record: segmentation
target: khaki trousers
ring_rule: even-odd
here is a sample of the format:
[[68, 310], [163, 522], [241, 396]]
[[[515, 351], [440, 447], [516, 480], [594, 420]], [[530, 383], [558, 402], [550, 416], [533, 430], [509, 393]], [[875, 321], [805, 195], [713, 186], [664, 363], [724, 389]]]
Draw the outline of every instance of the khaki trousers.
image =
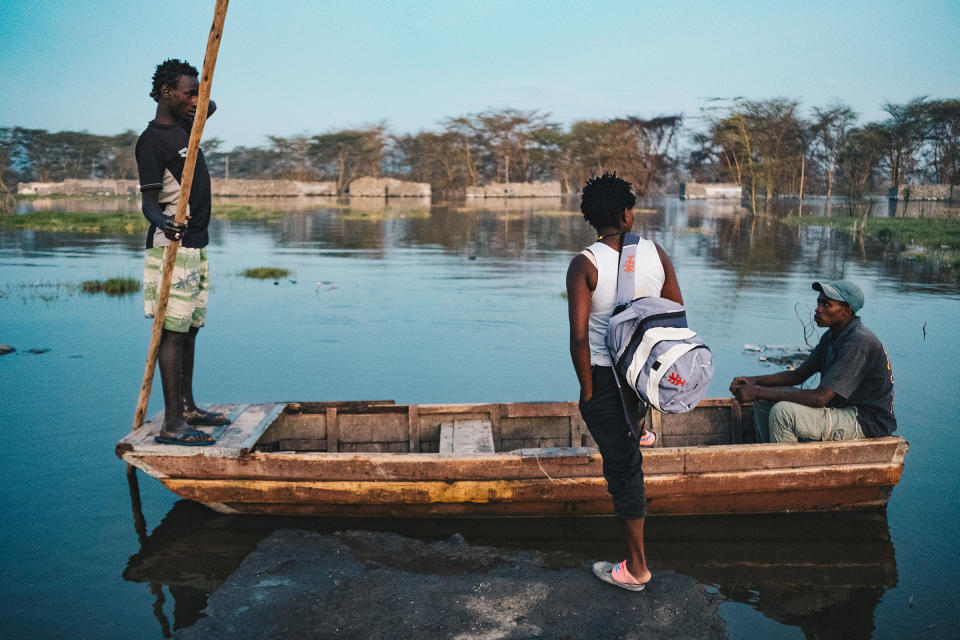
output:
[[857, 420], [857, 411], [855, 407], [833, 408], [817, 408], [786, 401], [776, 402], [765, 400], [757, 400], [754, 404], [754, 421], [758, 442], [787, 442], [844, 440], [861, 439], [865, 437]]

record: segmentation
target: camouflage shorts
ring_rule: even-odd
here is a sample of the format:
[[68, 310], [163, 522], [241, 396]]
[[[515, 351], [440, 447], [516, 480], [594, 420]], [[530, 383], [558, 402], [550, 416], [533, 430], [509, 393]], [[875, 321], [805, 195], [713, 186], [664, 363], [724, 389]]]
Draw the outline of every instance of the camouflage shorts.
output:
[[[181, 247], [177, 252], [171, 282], [169, 298], [163, 325], [165, 329], [177, 332], [187, 332], [191, 326], [199, 327], [204, 325], [209, 287], [209, 271], [206, 248], [185, 248]], [[147, 318], [153, 318], [155, 314], [159, 283], [161, 278], [164, 250], [164, 246], [147, 249], [143, 280], [144, 302], [144, 313]]]

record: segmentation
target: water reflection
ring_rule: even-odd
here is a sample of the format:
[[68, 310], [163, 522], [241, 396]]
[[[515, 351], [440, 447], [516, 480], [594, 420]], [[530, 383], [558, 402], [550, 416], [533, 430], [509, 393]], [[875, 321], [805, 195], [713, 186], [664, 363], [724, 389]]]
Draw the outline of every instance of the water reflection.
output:
[[[898, 584], [896, 563], [885, 514], [807, 514], [752, 516], [668, 517], [647, 520], [647, 553], [656, 570], [671, 570], [717, 588], [726, 598], [751, 605], [772, 620], [801, 629], [808, 638], [869, 638], [874, 628], [874, 612], [885, 590]], [[130, 558], [122, 575], [126, 581], [147, 583], [155, 597], [153, 610], [164, 635], [198, 621], [210, 595], [265, 538], [278, 529], [304, 529], [327, 534], [350, 530], [389, 532], [430, 541], [445, 539], [457, 532], [471, 544], [541, 552], [548, 565], [557, 568], [581, 567], [600, 557], [616, 557], [624, 554], [620, 521], [614, 518], [556, 519], [515, 519], [505, 526], [503, 519], [359, 519], [235, 516], [218, 514], [190, 501], [178, 501], [148, 537], [140, 508], [135, 476], [129, 476], [135, 525], [141, 549]], [[173, 624], [163, 615], [164, 586], [173, 600]]]

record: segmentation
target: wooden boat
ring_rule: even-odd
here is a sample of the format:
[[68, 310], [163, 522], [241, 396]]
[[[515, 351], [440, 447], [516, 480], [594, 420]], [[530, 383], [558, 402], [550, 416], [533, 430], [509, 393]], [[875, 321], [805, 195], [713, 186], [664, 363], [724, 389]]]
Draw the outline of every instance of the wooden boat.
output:
[[[574, 402], [432, 405], [396, 405], [389, 401], [216, 405], [212, 408], [230, 413], [232, 424], [212, 431], [218, 442], [205, 448], [155, 444], [162, 416], [158, 416], [117, 443], [117, 456], [161, 481], [172, 492], [223, 513], [415, 517], [442, 515], [471, 516], [581, 516], [613, 513], [598, 454]], [[648, 509], [651, 514], [720, 514], [883, 509], [901, 476], [908, 443], [898, 437], [792, 445], [751, 443], [752, 408], [730, 399], [707, 399], [687, 415], [647, 415], [647, 424], [660, 433], [659, 446], [643, 452]]]

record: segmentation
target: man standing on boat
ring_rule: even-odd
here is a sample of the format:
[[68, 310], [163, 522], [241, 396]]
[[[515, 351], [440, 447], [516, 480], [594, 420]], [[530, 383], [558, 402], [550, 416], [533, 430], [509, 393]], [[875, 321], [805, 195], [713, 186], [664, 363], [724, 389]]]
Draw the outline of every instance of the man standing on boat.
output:
[[[893, 411], [893, 376], [887, 352], [875, 334], [865, 327], [856, 314], [865, 303], [861, 288], [846, 279], [832, 282], [814, 282], [812, 288], [819, 292], [814, 318], [818, 326], [828, 328], [808, 358], [796, 369], [768, 375], [749, 377], [735, 377], [729, 389], [742, 402], [754, 402], [754, 418], [758, 442], [785, 442], [847, 440], [891, 435], [897, 427]], [[816, 389], [793, 389], [816, 373], [822, 374]]]
[[[195, 404], [192, 388], [196, 336], [205, 319], [209, 281], [209, 270], [207, 261], [208, 227], [211, 209], [211, 182], [202, 151], [198, 155], [188, 203], [186, 224], [176, 224], [174, 217], [180, 192], [180, 184], [199, 93], [198, 70], [188, 63], [170, 58], [156, 67], [150, 96], [157, 102], [156, 115], [137, 141], [136, 150], [143, 214], [150, 223], [146, 239], [146, 257], [143, 283], [146, 317], [154, 318], [164, 253], [172, 240], [179, 242], [158, 354], [165, 408], [164, 422], [156, 440], [161, 443], [194, 446], [211, 445], [215, 440], [194, 426], [216, 426], [228, 424], [227, 418], [221, 414], [202, 410]], [[208, 111], [211, 116], [217, 107], [211, 100]]]
[[[605, 345], [605, 336], [615, 303], [620, 253], [624, 234], [633, 228], [636, 198], [631, 191], [631, 184], [612, 173], [587, 180], [582, 192], [580, 209], [585, 219], [596, 231], [599, 239], [572, 260], [566, 278], [569, 314], [571, 355], [580, 386], [580, 412], [592, 436], [597, 443], [603, 460], [603, 472], [617, 514], [624, 520], [628, 554], [627, 559], [619, 563], [598, 562], [593, 565], [594, 573], [603, 581], [631, 591], [641, 591], [652, 577], [645, 560], [643, 535], [646, 505], [640, 445], [626, 419], [614, 377], [613, 364]], [[682, 304], [682, 296], [671, 261], [662, 248], [649, 240], [641, 239], [633, 265], [635, 278], [635, 297], [660, 296]], [[623, 394], [634, 394], [626, 386]], [[635, 395], [627, 402], [639, 402]]]

